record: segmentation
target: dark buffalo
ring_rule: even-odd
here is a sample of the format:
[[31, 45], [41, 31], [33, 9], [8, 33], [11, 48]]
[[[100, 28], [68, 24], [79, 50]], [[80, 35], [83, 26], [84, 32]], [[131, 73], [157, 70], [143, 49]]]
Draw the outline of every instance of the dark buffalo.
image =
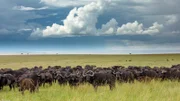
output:
[[52, 77], [51, 73], [47, 72], [46, 73], [42, 73], [38, 74], [38, 75], [40, 79], [39, 78], [40, 85], [46, 86], [45, 85], [45, 83], [48, 83], [51, 87], [53, 80], [53, 75]]
[[4, 86], [8, 85], [11, 91], [12, 88], [15, 89], [15, 85], [16, 81], [14, 76], [10, 74], [0, 74], [0, 89], [3, 89], [3, 85]]
[[56, 79], [57, 79], [59, 84], [62, 85], [66, 85], [67, 84], [69, 75], [67, 71], [57, 71], [56, 74]]
[[115, 75], [111, 74], [113, 73], [100, 72], [96, 72], [96, 73], [90, 70], [84, 74], [85, 78], [86, 76], [87, 83], [88, 81], [91, 85], [92, 84], [96, 91], [97, 91], [98, 86], [105, 85], [107, 84], [108, 86], [109, 84], [110, 90], [114, 90], [112, 89], [115, 88], [115, 83], [116, 79]]
[[39, 86], [39, 83], [40, 77], [37, 73], [33, 72], [28, 72], [30, 73], [26, 73], [22, 75], [19, 77], [17, 83], [18, 81], [18, 86], [22, 80], [26, 78], [32, 79], [34, 82], [34, 84], [37, 90], [38, 90]]
[[70, 87], [77, 86], [78, 86], [81, 81], [81, 76], [77, 74], [70, 74], [70, 77], [69, 75], [68, 80]]
[[127, 70], [121, 70], [115, 73], [116, 75], [116, 77], [119, 82], [123, 82], [128, 83], [129, 82], [130, 83], [134, 83], [134, 75], [131, 71]]

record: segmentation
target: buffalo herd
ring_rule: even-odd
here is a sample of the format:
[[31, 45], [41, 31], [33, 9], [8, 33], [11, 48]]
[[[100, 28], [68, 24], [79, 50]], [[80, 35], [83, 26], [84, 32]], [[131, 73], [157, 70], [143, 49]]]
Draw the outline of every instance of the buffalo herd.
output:
[[4, 85], [5, 86], [9, 86], [10, 90], [17, 88], [19, 88], [19, 90], [23, 95], [25, 90], [29, 90], [32, 93], [36, 91], [38, 91], [40, 86], [45, 86], [45, 84], [52, 85], [57, 82], [60, 85], [68, 85], [71, 87], [76, 87], [83, 84], [88, 83], [92, 85], [94, 87], [95, 91], [97, 90], [98, 86], [107, 85], [109, 86], [110, 90], [114, 90], [116, 82], [121, 83], [134, 83], [135, 80], [141, 82], [148, 82], [152, 80], [158, 80], [162, 81], [167, 80], [173, 81], [175, 80], [180, 81], [180, 64], [177, 65], [173, 65], [170, 67], [156, 67], [152, 68], [148, 66], [142, 66], [144, 67], [136, 66], [129, 66], [126, 68], [122, 66], [102, 67], [97, 67], [93, 65], [87, 65], [83, 67], [81, 66], [77, 66], [72, 68], [71, 66], [62, 67], [60, 66], [52, 66], [54, 67], [49, 66], [48, 68], [43, 68], [42, 66], [30, 68], [25, 67], [17, 70], [13, 70], [9, 68], [0, 69], [0, 90], [3, 90]]

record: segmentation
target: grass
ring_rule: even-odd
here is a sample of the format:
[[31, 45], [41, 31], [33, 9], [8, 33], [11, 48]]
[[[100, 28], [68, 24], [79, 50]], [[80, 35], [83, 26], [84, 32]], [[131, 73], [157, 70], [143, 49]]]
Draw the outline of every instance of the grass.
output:
[[[58, 65], [65, 66], [74, 66], [81, 65], [83, 66], [87, 64], [100, 66], [105, 67], [111, 66], [114, 65], [120, 65], [127, 66], [131, 65], [142, 66], [171, 66], [171, 65], [180, 63], [180, 54], [156, 54], [154, 55], [33, 55], [23, 55], [5, 56], [0, 56], [0, 68], [11, 68], [15, 69], [23, 67], [44, 66], [43, 67]], [[166, 60], [168, 59], [169, 61]]]
[[179, 101], [180, 99], [179, 90], [180, 92], [180, 83], [178, 82], [165, 81], [163, 82], [157, 81], [153, 81], [149, 83], [144, 83], [136, 82], [133, 84], [116, 84], [116, 89], [112, 91], [110, 91], [108, 86], [105, 86], [99, 87], [97, 92], [95, 92], [92, 86], [87, 84], [86, 85], [82, 85], [78, 87], [73, 89], [68, 86], [59, 86], [57, 83], [52, 86], [41, 87], [38, 93], [32, 94], [28, 93], [30, 92], [25, 92], [25, 93], [24, 97], [17, 89], [14, 91], [9, 91], [9, 88], [6, 87], [3, 91], [0, 92], [0, 99], [2, 99], [6, 101]]
[[[134, 84], [116, 84], [116, 89], [110, 91], [108, 86], [99, 87], [97, 92], [95, 92], [92, 86], [87, 84], [83, 85], [73, 89], [68, 86], [60, 86], [57, 84], [53, 84], [53, 86], [40, 87], [39, 92], [34, 94], [30, 94], [29, 92], [25, 92], [25, 94], [23, 97], [17, 88], [15, 91], [9, 91], [9, 88], [6, 86], [4, 90], [0, 91], [0, 101], [180, 101], [180, 94], [179, 96], [180, 88], [180, 83], [176, 81], [170, 82], [172, 81], [152, 81], [148, 83], [141, 83], [136, 81]], [[145, 66], [169, 66], [180, 63], [180, 54], [164, 54], [162, 55], [55, 55], [23, 56], [0, 56], [0, 68], [4, 68], [6, 67], [16, 69], [22, 67], [32, 67], [36, 65], [46, 67], [50, 65], [53, 66], [53, 65], [70, 66], [83, 65], [83, 66], [87, 64], [108, 67], [108, 66], [117, 65], [130, 66], [128, 65]], [[125, 60], [133, 60], [130, 62]]]

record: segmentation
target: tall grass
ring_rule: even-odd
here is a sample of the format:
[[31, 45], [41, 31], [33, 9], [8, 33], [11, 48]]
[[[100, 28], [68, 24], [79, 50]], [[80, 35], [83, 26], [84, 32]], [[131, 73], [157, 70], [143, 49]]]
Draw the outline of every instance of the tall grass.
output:
[[103, 86], [99, 87], [97, 92], [95, 92], [93, 87], [89, 84], [81, 85], [80, 86], [75, 88], [71, 88], [67, 85], [68, 86], [61, 86], [57, 84], [53, 84], [53, 86], [46, 85], [45, 87], [40, 87], [39, 92], [32, 94], [30, 94], [27, 90], [23, 96], [17, 89], [14, 91], [9, 91], [9, 88], [7, 87], [2, 91], [0, 91], [0, 100], [7, 101], [180, 101], [180, 94], [179, 96], [180, 88], [180, 83], [175, 81], [174, 82], [170, 81], [162, 81], [164, 82], [158, 81], [153, 81], [145, 83], [141, 83], [136, 81], [134, 84], [125, 83], [121, 84], [116, 83], [116, 87], [117, 88], [112, 91], [110, 91], [108, 86]]

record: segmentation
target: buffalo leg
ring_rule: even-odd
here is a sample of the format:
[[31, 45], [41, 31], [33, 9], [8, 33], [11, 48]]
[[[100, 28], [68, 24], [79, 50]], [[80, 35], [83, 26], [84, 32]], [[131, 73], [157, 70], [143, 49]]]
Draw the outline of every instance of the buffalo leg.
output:
[[13, 89], [14, 91], [15, 89], [15, 84], [12, 85]]
[[38, 93], [39, 91], [39, 85], [38, 83], [35, 87], [35, 89]]
[[45, 87], [45, 83], [43, 81], [43, 87]]
[[30, 93], [34, 93], [35, 91], [34, 87], [33, 89], [32, 87], [30, 90]]
[[98, 86], [96, 84], [92, 86], [94, 87], [94, 88], [97, 93], [97, 90]]
[[22, 92], [22, 95], [24, 95], [24, 89]]
[[9, 86], [11, 92], [12, 88], [12, 85], [11, 84]]
[[21, 88], [20, 89], [20, 90], [22, 94], [23, 96], [24, 94], [25, 89]]
[[115, 84], [113, 83], [114, 84], [109, 84], [110, 90], [113, 90], [115, 88]]
[[50, 80], [49, 85], [52, 86], [52, 81], [51, 82]]

